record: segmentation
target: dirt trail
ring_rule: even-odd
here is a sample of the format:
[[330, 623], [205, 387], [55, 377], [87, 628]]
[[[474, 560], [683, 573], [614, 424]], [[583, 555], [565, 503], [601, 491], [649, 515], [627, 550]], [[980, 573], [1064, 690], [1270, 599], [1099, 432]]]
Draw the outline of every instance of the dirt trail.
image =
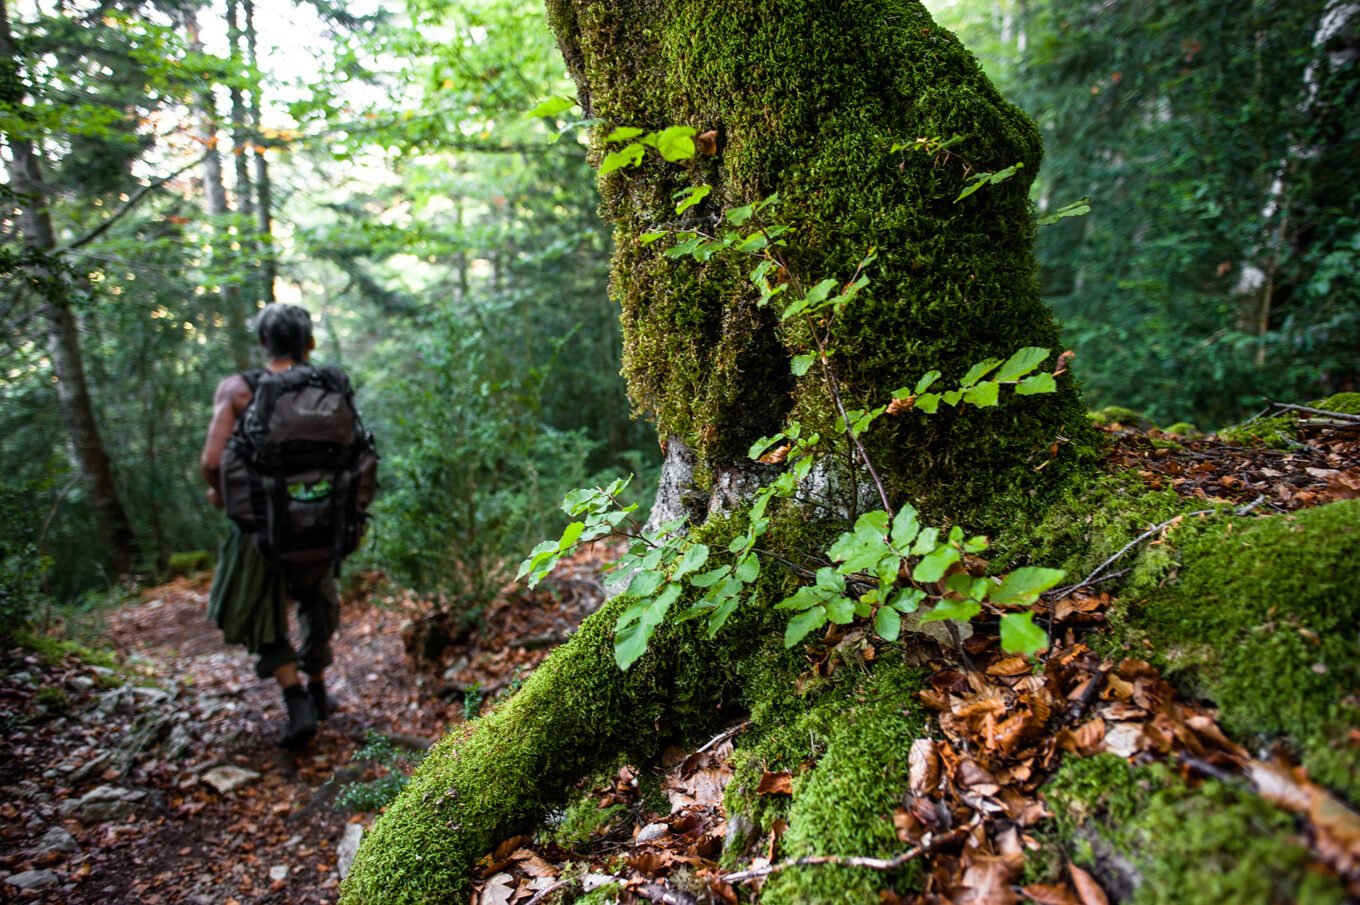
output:
[[[69, 657], [53, 667], [19, 651], [7, 652], [4, 684], [0, 686], [0, 717], [8, 726], [0, 751], [5, 823], [0, 867], [13, 873], [50, 870], [57, 881], [25, 893], [0, 883], [0, 894], [32, 901], [176, 903], [329, 903], [337, 898], [337, 849], [350, 817], [331, 805], [338, 787], [326, 782], [339, 770], [355, 773], [350, 758], [371, 730], [433, 740], [462, 713], [462, 700], [442, 700], [432, 679], [412, 675], [400, 633], [408, 613], [368, 602], [347, 602], [328, 684], [342, 704], [306, 751], [289, 755], [273, 744], [285, 716], [277, 687], [254, 677], [251, 658], [241, 648], [226, 648], [206, 615], [206, 586], [202, 579], [153, 588], [141, 604], [115, 612], [109, 618], [109, 639], [135, 675], [133, 682], [114, 688], [108, 674]], [[223, 794], [207, 780], [230, 774], [223, 766], [249, 771], [240, 787]], [[63, 828], [72, 840], [64, 843], [53, 827]]]

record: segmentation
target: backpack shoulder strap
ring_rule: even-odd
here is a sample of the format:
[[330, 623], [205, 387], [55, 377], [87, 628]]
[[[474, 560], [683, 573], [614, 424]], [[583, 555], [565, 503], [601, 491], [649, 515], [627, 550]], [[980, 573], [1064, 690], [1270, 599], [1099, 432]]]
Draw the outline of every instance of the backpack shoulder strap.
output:
[[262, 369], [251, 369], [240, 372], [239, 376], [245, 381], [253, 394], [257, 391], [260, 380], [266, 372]]

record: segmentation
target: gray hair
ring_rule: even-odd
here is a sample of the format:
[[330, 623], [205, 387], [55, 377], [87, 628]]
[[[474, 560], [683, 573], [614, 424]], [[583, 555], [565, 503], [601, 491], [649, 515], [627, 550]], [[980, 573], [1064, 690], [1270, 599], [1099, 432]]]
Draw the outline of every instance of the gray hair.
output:
[[266, 306], [256, 320], [256, 330], [259, 340], [271, 358], [290, 358], [296, 361], [303, 361], [309, 352], [313, 334], [310, 315], [303, 307], [285, 303], [274, 303]]

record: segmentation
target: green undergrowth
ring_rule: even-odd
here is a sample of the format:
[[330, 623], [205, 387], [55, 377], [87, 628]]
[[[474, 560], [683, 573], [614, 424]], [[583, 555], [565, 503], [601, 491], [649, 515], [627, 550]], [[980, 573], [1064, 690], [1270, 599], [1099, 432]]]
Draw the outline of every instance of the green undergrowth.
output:
[[1219, 905], [1273, 905], [1280, 902], [1325, 905], [1347, 901], [1341, 882], [1317, 866], [1292, 816], [1250, 792], [1213, 780], [1193, 788], [1171, 770], [1161, 764], [1132, 767], [1121, 758], [1106, 754], [1068, 760], [1042, 791], [1053, 813], [1057, 836], [1074, 862], [1093, 872], [1111, 894], [1135, 905]]
[[1162, 553], [1180, 563], [1177, 580], [1162, 587], [1147, 585], [1130, 589], [1110, 615], [1116, 634], [1134, 651], [1156, 662], [1182, 689], [1218, 704], [1225, 726], [1239, 738], [1258, 742], [1285, 735], [1299, 748], [1310, 775], [1356, 801], [1360, 801], [1360, 752], [1346, 740], [1346, 730], [1360, 722], [1360, 708], [1353, 697], [1360, 686], [1360, 652], [1356, 644], [1356, 627], [1360, 622], [1360, 586], [1355, 579], [1356, 556], [1360, 546], [1360, 500], [1350, 500], [1266, 519], [1207, 519], [1197, 531], [1178, 533]]
[[13, 640], [22, 648], [32, 651], [49, 667], [60, 665], [68, 656], [90, 665], [119, 671], [122, 667], [114, 651], [93, 648], [69, 639], [61, 638], [24, 629], [20, 629], [13, 634]]

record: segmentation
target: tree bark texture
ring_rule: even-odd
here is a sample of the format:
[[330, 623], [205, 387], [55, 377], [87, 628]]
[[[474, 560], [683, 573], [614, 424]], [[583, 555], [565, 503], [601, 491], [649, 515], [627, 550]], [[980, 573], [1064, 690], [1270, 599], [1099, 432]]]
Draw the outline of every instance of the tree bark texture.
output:
[[[6, 138], [10, 153], [9, 170], [10, 188], [20, 199], [19, 223], [26, 249], [31, 253], [30, 276], [38, 286], [61, 413], [108, 552], [111, 567], [118, 576], [133, 574], [139, 551], [137, 540], [117, 489], [113, 466], [101, 437], [84, 370], [77, 322], [70, 307], [71, 285], [60, 261], [55, 259], [57, 244], [50, 214], [46, 189], [42, 180], [40, 153], [31, 138], [10, 133]], [[0, 90], [7, 102], [18, 108], [23, 100], [18, 52], [14, 43], [4, 0], [0, 0]]]

